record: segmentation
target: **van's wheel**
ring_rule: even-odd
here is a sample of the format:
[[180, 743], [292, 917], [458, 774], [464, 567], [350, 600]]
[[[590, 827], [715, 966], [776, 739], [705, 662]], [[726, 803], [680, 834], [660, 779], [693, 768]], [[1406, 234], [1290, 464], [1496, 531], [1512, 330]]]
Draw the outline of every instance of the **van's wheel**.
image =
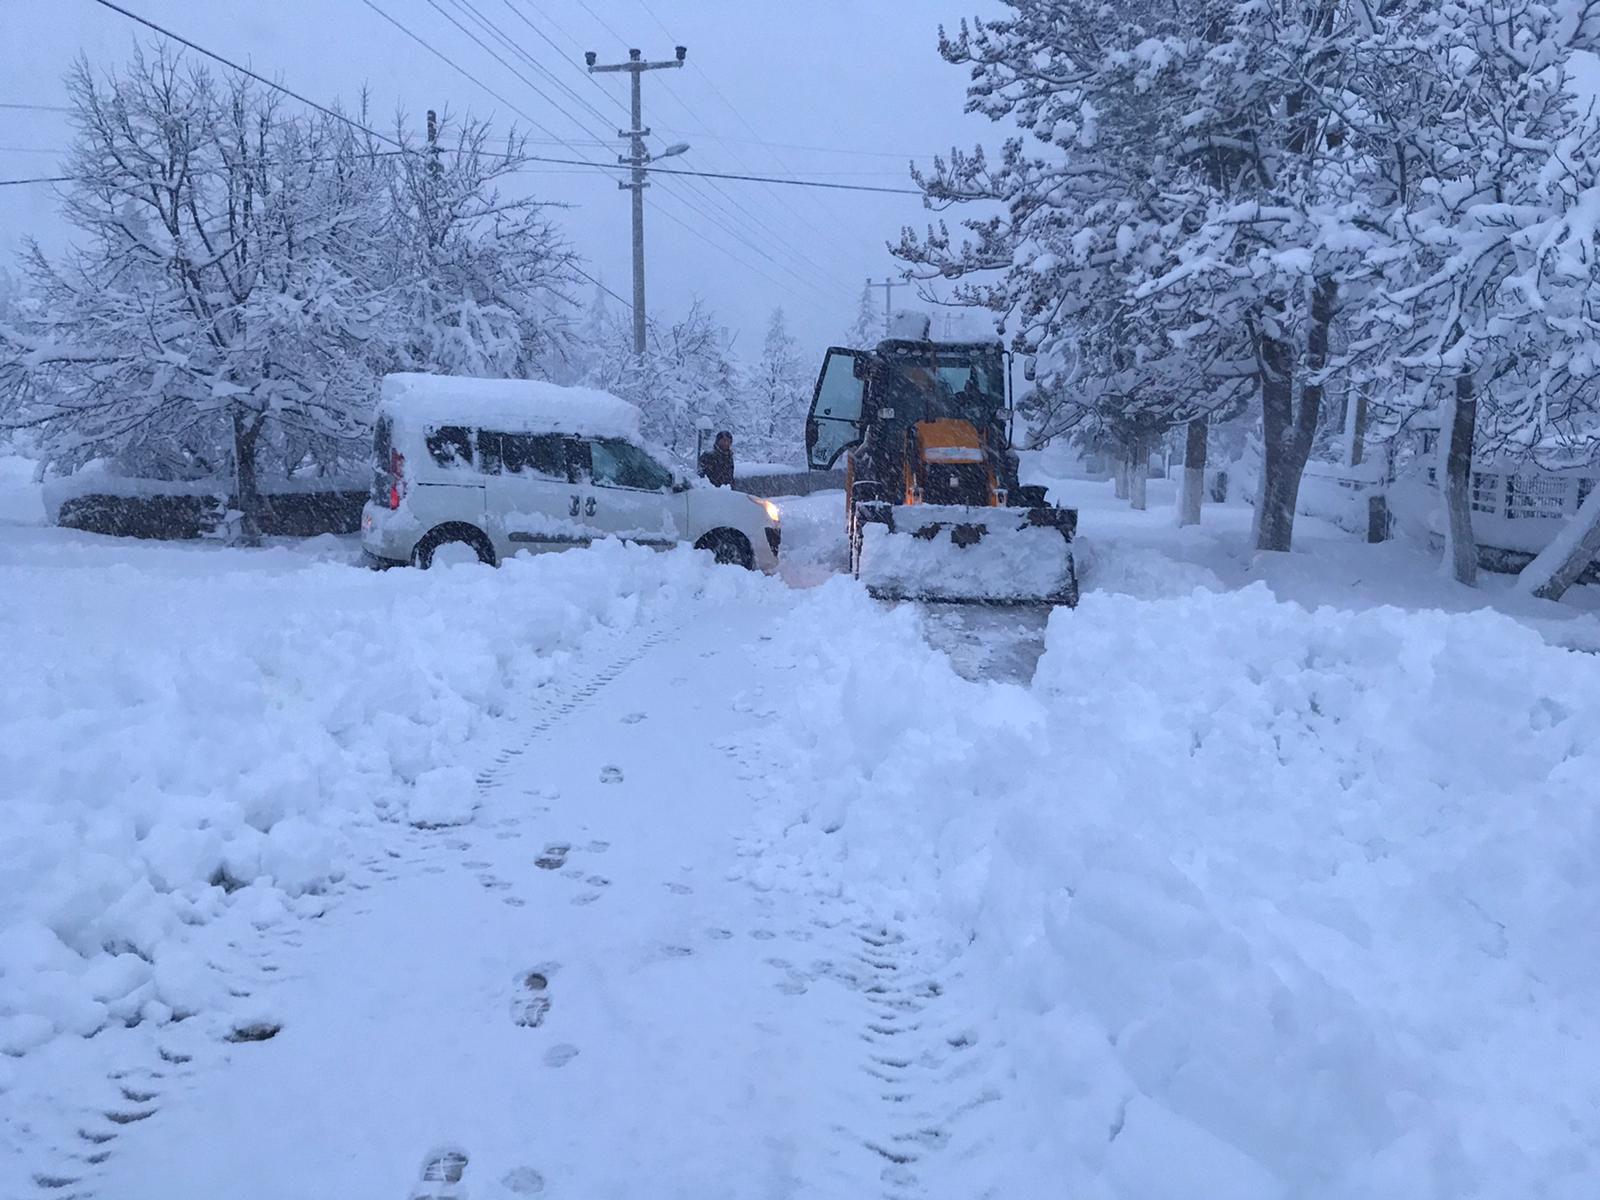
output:
[[464, 547], [474, 553], [480, 563], [492, 566], [496, 564], [493, 548], [485, 534], [474, 526], [458, 523], [450, 523], [434, 528], [418, 542], [412, 554], [412, 565], [424, 569], [432, 568], [437, 553], [447, 547]]
[[740, 531], [729, 529], [718, 529], [705, 534], [695, 545], [696, 550], [710, 550], [716, 563], [720, 565], [735, 565], [752, 570], [754, 566], [754, 554], [749, 540]]

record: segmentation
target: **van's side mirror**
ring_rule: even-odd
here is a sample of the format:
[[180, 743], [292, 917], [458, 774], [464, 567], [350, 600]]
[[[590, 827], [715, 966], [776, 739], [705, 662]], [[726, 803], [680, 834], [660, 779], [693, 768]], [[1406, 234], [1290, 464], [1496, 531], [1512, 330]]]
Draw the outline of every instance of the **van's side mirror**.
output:
[[864, 357], [859, 355], [852, 358], [852, 368], [854, 377], [859, 380], [867, 380], [869, 373], [869, 361]]
[[690, 490], [692, 486], [691, 482], [683, 475], [675, 475], [673, 481], [671, 489], [673, 493], [681, 493]]

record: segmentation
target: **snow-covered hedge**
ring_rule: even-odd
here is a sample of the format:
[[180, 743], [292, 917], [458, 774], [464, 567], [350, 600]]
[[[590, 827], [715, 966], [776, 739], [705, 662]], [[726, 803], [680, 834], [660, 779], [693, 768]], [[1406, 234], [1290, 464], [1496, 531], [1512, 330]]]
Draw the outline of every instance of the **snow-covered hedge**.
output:
[[1599, 909], [1600, 680], [1592, 657], [1553, 649], [1526, 628], [1493, 613], [1311, 612], [1275, 601], [1265, 588], [1144, 600], [1090, 593], [1078, 610], [1056, 612], [1033, 689], [965, 683], [920, 640], [909, 612], [877, 613], [846, 585], [829, 584], [785, 636], [804, 650], [819, 691], [793, 726], [773, 731], [780, 753], [816, 762], [815, 778], [773, 805], [767, 882], [843, 890], [941, 935], [962, 966], [962, 1010], [989, 1014], [967, 1038], [999, 1055], [986, 1105], [956, 1128], [976, 1148], [990, 1124], [1025, 1151], [1000, 1164], [977, 1149], [940, 1160], [949, 1195], [1181, 1197], [1589, 1196], [1600, 1161], [1591, 1117], [1600, 1106], [1600, 969], [1588, 951]]
[[589, 638], [624, 633], [663, 607], [703, 590], [747, 586], [740, 572], [708, 572], [702, 556], [604, 543], [586, 552], [509, 561], [501, 568], [375, 573], [289, 554], [143, 548], [87, 577], [70, 562], [58, 567], [7, 566], [0, 575], [0, 644], [7, 648], [8, 683], [0, 692], [0, 773], [5, 798], [0, 843], [0, 1053], [20, 1054], [59, 1034], [89, 1035], [111, 1022], [164, 1021], [226, 1003], [224, 976], [207, 968], [196, 927], [227, 916], [264, 924], [321, 901], [315, 895], [345, 872], [353, 848], [381, 821], [441, 822], [470, 816], [476, 791], [463, 748], [488, 733], [497, 716], [552, 676]]

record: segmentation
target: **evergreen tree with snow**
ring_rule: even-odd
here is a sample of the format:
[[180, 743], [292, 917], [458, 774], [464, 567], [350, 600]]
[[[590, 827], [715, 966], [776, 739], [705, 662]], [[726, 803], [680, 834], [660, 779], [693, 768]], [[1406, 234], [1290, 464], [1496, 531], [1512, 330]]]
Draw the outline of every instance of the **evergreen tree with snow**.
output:
[[771, 463], [796, 463], [801, 460], [804, 443], [804, 423], [809, 404], [811, 380], [794, 337], [789, 333], [783, 309], [777, 308], [771, 313], [760, 359], [745, 372], [735, 424], [748, 458]]
[[720, 428], [730, 426], [737, 406], [736, 369], [730, 353], [728, 333], [698, 299], [681, 319], [669, 323], [653, 319], [648, 323], [646, 351], [640, 356], [633, 349], [630, 317], [606, 314], [606, 331], [584, 382], [622, 397], [640, 408], [645, 437], [685, 465], [692, 461], [698, 448], [698, 421], [704, 417]]
[[864, 284], [855, 318], [845, 336], [845, 347], [861, 349], [875, 346], [885, 333], [883, 316], [874, 303], [870, 279]]

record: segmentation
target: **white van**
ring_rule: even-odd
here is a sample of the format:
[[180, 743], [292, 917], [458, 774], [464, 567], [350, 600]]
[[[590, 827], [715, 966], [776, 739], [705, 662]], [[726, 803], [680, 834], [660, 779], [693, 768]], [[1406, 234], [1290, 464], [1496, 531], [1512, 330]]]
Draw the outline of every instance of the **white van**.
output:
[[384, 377], [375, 426], [373, 488], [363, 512], [362, 537], [366, 560], [374, 567], [474, 559], [492, 565], [519, 551], [569, 548], [610, 536], [658, 547], [685, 543], [713, 552], [717, 561], [772, 571], [776, 566], [780, 541], [779, 508], [770, 501], [684, 479], [642, 445], [637, 408], [608, 393], [535, 381], [394, 374]]

